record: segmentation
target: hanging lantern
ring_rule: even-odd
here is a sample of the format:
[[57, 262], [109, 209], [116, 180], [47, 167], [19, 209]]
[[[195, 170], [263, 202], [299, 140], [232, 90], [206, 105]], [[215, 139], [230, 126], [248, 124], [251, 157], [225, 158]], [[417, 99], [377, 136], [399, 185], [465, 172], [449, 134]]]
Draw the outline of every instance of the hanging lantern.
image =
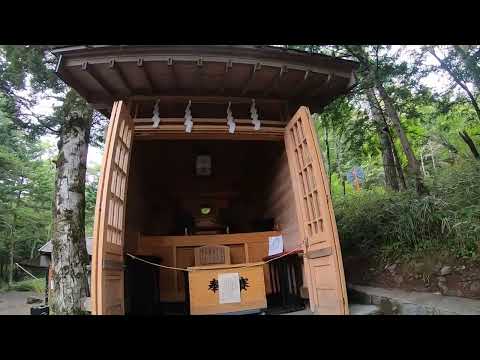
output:
[[251, 114], [252, 123], [254, 126], [254, 130], [259, 130], [261, 126], [261, 123], [259, 119], [258, 118], [258, 113], [255, 104], [255, 99], [252, 99], [252, 102], [250, 110]]
[[191, 100], [189, 100], [189, 102], [185, 111], [185, 120], [184, 124], [185, 126], [185, 130], [187, 133], [191, 133], [193, 125], [192, 117], [190, 108], [191, 106]]
[[159, 104], [160, 100], [157, 100], [154, 107], [152, 120], [153, 122], [153, 127], [158, 127], [160, 121], [159, 112]]
[[235, 132], [235, 128], [236, 126], [230, 107], [231, 109], [231, 102], [228, 103], [227, 114], [227, 122], [228, 128], [229, 133], [233, 134]]

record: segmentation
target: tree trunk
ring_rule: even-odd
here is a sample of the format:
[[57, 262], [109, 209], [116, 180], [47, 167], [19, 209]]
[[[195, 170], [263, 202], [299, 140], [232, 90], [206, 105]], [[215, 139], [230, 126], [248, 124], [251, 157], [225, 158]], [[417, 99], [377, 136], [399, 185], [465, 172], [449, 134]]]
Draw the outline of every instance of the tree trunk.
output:
[[[13, 286], [14, 270], [15, 272], [14, 263], [15, 244], [17, 212], [22, 193], [22, 189], [17, 192], [13, 210], [12, 219], [10, 245], [9, 259], [10, 261], [8, 282], [9, 286]], [[20, 178], [20, 184], [23, 184], [23, 175]]]
[[14, 265], [14, 252], [15, 246], [14, 248], [14, 243], [13, 236], [10, 243], [9, 262], [9, 270], [8, 285], [11, 286], [13, 285], [13, 281]]
[[384, 88], [382, 84], [377, 82], [376, 87], [385, 105], [386, 112], [392, 124], [396, 134], [400, 140], [403, 149], [408, 161], [408, 167], [411, 174], [415, 177], [416, 189], [417, 193], [421, 195], [428, 193], [428, 190], [424, 184], [419, 163], [414, 154], [408, 139], [401, 124], [400, 119], [391, 99]]
[[480, 160], [480, 155], [477, 149], [475, 144], [467, 132], [464, 130], [463, 132], [459, 132], [459, 134], [463, 141], [467, 144], [471, 151], [475, 159]]
[[74, 110], [67, 111], [67, 115], [61, 131], [59, 145], [59, 154], [57, 162], [57, 172], [55, 189], [54, 225], [52, 243], [52, 249], [53, 288], [51, 302], [51, 313], [56, 314], [79, 314], [84, 313], [82, 306], [82, 299], [87, 296], [88, 289], [87, 274], [88, 257], [85, 239], [85, 182], [88, 145], [92, 116], [91, 111], [85, 105], [82, 110], [78, 110], [78, 105], [73, 105]]
[[377, 132], [379, 137], [382, 155], [385, 178], [385, 183], [387, 188], [395, 191], [399, 191], [399, 185], [395, 165], [394, 157], [388, 133], [388, 129], [385, 125], [382, 119], [381, 110], [374, 94], [373, 88], [367, 89], [367, 97], [372, 114], [373, 119], [376, 125]]
[[37, 239], [33, 239], [32, 244], [31, 250], [30, 253], [30, 260], [33, 259], [35, 252], [36, 245], [37, 243]]
[[[403, 191], [407, 190], [407, 186], [403, 170], [397, 151], [396, 147], [394, 143], [393, 138], [391, 134], [389, 128], [388, 130], [388, 134], [393, 154], [397, 173], [399, 180], [400, 190]], [[388, 127], [388, 125], [385, 119], [384, 120], [387, 127]]]

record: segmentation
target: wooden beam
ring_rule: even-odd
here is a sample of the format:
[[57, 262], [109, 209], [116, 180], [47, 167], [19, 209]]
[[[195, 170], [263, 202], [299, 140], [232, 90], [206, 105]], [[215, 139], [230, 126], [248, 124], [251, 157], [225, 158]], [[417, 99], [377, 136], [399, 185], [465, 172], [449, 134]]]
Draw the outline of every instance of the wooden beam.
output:
[[289, 96], [293, 96], [296, 94], [301, 94], [305, 89], [306, 88], [308, 83], [308, 79], [311, 78], [311, 74], [309, 70], [306, 70], [303, 79], [301, 80], [297, 86], [293, 87], [291, 93], [290, 91]]
[[66, 83], [73, 85], [73, 86], [76, 90], [87, 102], [87, 103], [91, 103], [89, 91], [77, 82], [73, 77], [69, 70], [68, 71], [66, 67], [61, 69], [61, 71], [57, 72], [57, 76], [58, 76]]
[[[261, 60], [262, 66], [274, 67], [279, 68], [283, 66], [287, 63], [290, 70], [310, 71], [321, 74], [327, 74], [333, 71], [337, 72], [339, 76], [350, 76], [351, 70], [349, 65], [344, 69], [340, 68], [334, 63], [329, 64], [323, 63], [316, 64], [312, 63], [306, 64], [301, 64], [294, 62], [290, 62], [276, 58], [266, 59]], [[118, 62], [134, 62], [138, 57], [143, 55], [140, 53], [132, 53], [132, 56], [127, 57], [122, 52], [122, 56], [113, 56], [108, 53], [108, 59], [105, 55], [94, 58], [80, 57], [73, 59], [69, 59], [68, 66], [77, 66], [87, 60], [92, 64], [108, 63], [111, 58]], [[217, 62], [224, 63], [230, 61], [236, 64], [244, 64], [253, 66], [260, 61], [255, 56], [251, 57], [236, 57], [231, 54], [220, 56], [213, 55], [208, 57], [208, 62]], [[174, 56], [175, 61], [188, 62], [197, 62], [199, 55], [194, 53], [180, 55], [171, 53], [163, 55], [148, 55], [148, 62], [166, 62]]]
[[[198, 124], [208, 125], [206, 124], [215, 125], [222, 125], [226, 124], [226, 118], [195, 118], [195, 126]], [[184, 124], [185, 118], [161, 118], [161, 124], [167, 124], [171, 125], [178, 124]], [[282, 121], [268, 120], [262, 120], [262, 126], [273, 127], [284, 127], [287, 123]], [[134, 118], [134, 123], [136, 127], [144, 125], [149, 125], [151, 128], [152, 120], [149, 116], [149, 118]], [[236, 119], [235, 122], [238, 125], [244, 125], [251, 126], [251, 119]]]
[[255, 76], [258, 70], [261, 69], [261, 65], [260, 63], [256, 63], [253, 67], [249, 78], [245, 84], [241, 93], [241, 95], [245, 95], [255, 78]]
[[329, 89], [331, 84], [332, 84], [335, 77], [335, 73], [330, 73], [322, 84], [321, 84], [314, 90], [309, 94], [307, 95], [310, 97], [315, 97], [319, 95], [326, 90], [328, 90]]
[[177, 75], [175, 71], [175, 66], [173, 60], [174, 59], [170, 57], [167, 62], [169, 70], [170, 70], [170, 74], [173, 80], [174, 84], [173, 88], [177, 89], [179, 88], [179, 84]]
[[224, 74], [223, 79], [221, 90], [220, 92], [223, 94], [225, 90], [226, 83], [229, 76], [228, 76], [233, 66], [233, 64], [231, 60], [229, 60], [225, 65], [225, 70]]
[[109, 64], [109, 68], [115, 73], [122, 83], [122, 86], [126, 88], [129, 94], [131, 94], [133, 93], [132, 89], [127, 80], [124, 73], [123, 73], [121, 69], [113, 59], [112, 59]]
[[135, 140], [173, 139], [178, 140], [204, 139], [221, 140], [255, 140], [278, 141], [283, 141], [284, 137], [284, 127], [263, 127], [259, 130], [255, 130], [251, 125], [237, 125], [234, 134], [229, 133], [225, 124], [221, 125], [217, 124], [207, 125], [209, 124], [196, 124], [193, 128], [191, 133], [186, 133], [183, 123], [181, 124], [162, 124], [158, 128], [154, 128], [150, 125], [137, 125], [134, 132]]
[[196, 65], [195, 78], [195, 86], [197, 91], [200, 92], [201, 92], [202, 80], [202, 76], [204, 72], [203, 59], [201, 58], [199, 58]]
[[[149, 103], [154, 102], [159, 99], [162, 102], [168, 103], [173, 102], [183, 103], [191, 99], [192, 103], [215, 104], [225, 104], [230, 101], [234, 104], [250, 104], [252, 99], [249, 97], [236, 97], [214, 96], [191, 96], [185, 95], [179, 96], [171, 95], [153, 94], [148, 96], [142, 95], [138, 95], [130, 96], [128, 99], [133, 101]], [[265, 104], [280, 105], [285, 104], [288, 100], [277, 99], [259, 98], [255, 98], [256, 104]]]
[[281, 67], [279, 71], [275, 76], [272, 82], [267, 88], [264, 92], [262, 96], [267, 97], [272, 91], [276, 90], [281, 80], [284, 75], [288, 70], [287, 66], [285, 65]]
[[148, 87], [149, 94], [154, 92], [154, 87], [152, 79], [150, 74], [142, 57], [137, 60], [137, 66], [141, 68], [146, 80]]
[[84, 62], [82, 65], [81, 69], [90, 75], [90, 76], [102, 89], [105, 93], [107, 93], [110, 98], [114, 99], [115, 97], [113, 93], [109, 88], [104, 82], [95, 72], [93, 68], [89, 66], [88, 62]]

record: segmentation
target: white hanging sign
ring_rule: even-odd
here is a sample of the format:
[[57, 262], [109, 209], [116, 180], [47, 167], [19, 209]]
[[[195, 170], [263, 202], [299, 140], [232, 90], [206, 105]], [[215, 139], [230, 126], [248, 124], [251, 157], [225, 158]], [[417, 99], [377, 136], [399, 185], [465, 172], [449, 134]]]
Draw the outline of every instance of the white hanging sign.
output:
[[237, 303], [241, 303], [240, 290], [240, 280], [239, 273], [222, 273], [218, 275], [219, 297], [219, 304]]
[[268, 256], [276, 255], [281, 253], [284, 251], [283, 242], [283, 238], [280, 234], [280, 236], [275, 236], [269, 237], [269, 247]]

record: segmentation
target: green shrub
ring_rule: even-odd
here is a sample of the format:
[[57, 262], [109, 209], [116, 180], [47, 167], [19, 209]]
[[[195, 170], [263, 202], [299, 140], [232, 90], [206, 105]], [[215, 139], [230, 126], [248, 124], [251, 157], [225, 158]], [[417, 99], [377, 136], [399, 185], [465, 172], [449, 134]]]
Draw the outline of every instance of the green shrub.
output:
[[437, 173], [430, 185], [431, 192], [428, 196], [420, 197], [412, 191], [398, 193], [386, 192], [382, 189], [366, 190], [343, 197], [336, 197], [334, 203], [338, 230], [345, 254], [361, 254], [367, 256], [379, 256], [385, 261], [416, 256], [431, 251], [445, 251], [457, 257], [474, 258], [479, 255], [480, 231], [480, 189], [478, 185], [480, 165], [477, 161], [458, 164]]
[[39, 293], [43, 293], [45, 290], [45, 280], [43, 279], [27, 279], [29, 280], [24, 280], [14, 283], [11, 287], [10, 285], [9, 290], [14, 291], [33, 291]]

